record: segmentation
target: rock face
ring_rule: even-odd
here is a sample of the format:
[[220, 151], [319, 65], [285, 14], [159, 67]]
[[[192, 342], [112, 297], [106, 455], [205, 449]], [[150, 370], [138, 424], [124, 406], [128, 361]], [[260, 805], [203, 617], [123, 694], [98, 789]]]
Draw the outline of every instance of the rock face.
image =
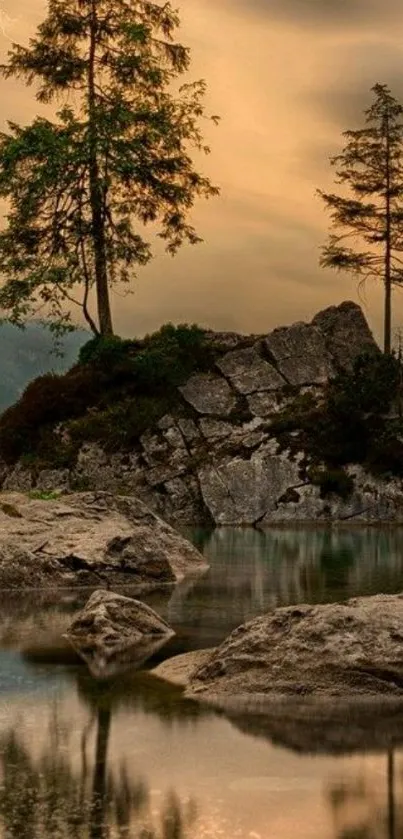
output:
[[227, 354], [218, 362], [218, 366], [222, 373], [229, 379], [235, 390], [242, 394], [246, 395], [260, 391], [269, 391], [278, 389], [282, 387], [286, 384], [286, 380], [276, 369], [273, 365], [264, 360], [258, 351], [257, 347], [252, 347], [247, 349], [233, 351]]
[[166, 622], [160, 618], [156, 612], [140, 601], [105, 590], [97, 590], [91, 596], [84, 608], [77, 614], [67, 631], [66, 636], [74, 648], [86, 662], [92, 674], [97, 678], [108, 677], [114, 672], [119, 671], [125, 666], [140, 666], [175, 634]]
[[313, 318], [312, 326], [320, 331], [324, 337], [326, 345], [337, 367], [348, 368], [359, 353], [373, 349], [374, 339], [360, 307], [350, 301], [346, 301], [340, 305], [330, 307], [320, 312]]
[[67, 495], [53, 500], [34, 499], [20, 494], [4, 493], [0, 494], [0, 588], [11, 588], [97, 586], [101, 583], [141, 587], [175, 582], [188, 574], [197, 573], [207, 568], [205, 560], [194, 547], [136, 498], [115, 496], [105, 492], [90, 492]]
[[403, 701], [403, 595], [390, 596], [378, 595], [373, 597], [353, 599], [343, 604], [334, 604], [280, 608], [271, 613], [241, 626], [233, 632], [191, 676], [188, 695], [204, 697], [266, 696], [280, 701], [288, 699], [351, 700], [391, 697]]
[[189, 379], [185, 386], [180, 388], [180, 390], [186, 401], [200, 414], [210, 414], [227, 417], [235, 407], [236, 401], [235, 397], [226, 381], [217, 375], [199, 373], [193, 376]]
[[331, 356], [327, 349], [325, 338], [320, 329], [312, 325], [298, 323], [290, 327], [278, 329], [269, 334], [265, 340], [266, 348], [274, 360], [279, 371], [287, 382], [295, 386], [318, 384], [324, 384], [334, 372], [335, 367]]
[[241, 521], [245, 524], [255, 524], [267, 515], [269, 510], [275, 510], [276, 504], [290, 485], [299, 485], [301, 482], [298, 471], [298, 463], [280, 455], [273, 454], [272, 447], [263, 445], [254, 452], [249, 460], [238, 457], [216, 467], [209, 465], [199, 471], [199, 479], [203, 498], [216, 524], [237, 524]]
[[354, 493], [345, 501], [335, 494], [323, 498], [309, 476], [302, 440], [291, 440], [287, 450], [277, 442], [273, 426], [276, 416], [297, 398], [320, 400], [326, 380], [338, 370], [350, 367], [358, 353], [377, 347], [361, 310], [355, 303], [347, 302], [318, 313], [311, 323], [299, 323], [258, 336], [206, 332], [205, 337], [215, 354], [214, 369], [193, 375], [178, 392], [178, 405], [174, 415], [167, 414], [136, 441], [130, 451], [109, 453], [93, 442], [82, 445], [75, 464], [71, 469], [33, 471], [19, 462], [12, 471], [0, 466], [0, 483], [7, 491], [90, 489], [137, 496], [156, 513], [175, 525], [194, 523], [271, 526], [291, 522], [339, 522], [343, 521], [403, 523], [403, 491], [400, 479], [374, 480], [358, 466], [349, 468], [355, 483]]

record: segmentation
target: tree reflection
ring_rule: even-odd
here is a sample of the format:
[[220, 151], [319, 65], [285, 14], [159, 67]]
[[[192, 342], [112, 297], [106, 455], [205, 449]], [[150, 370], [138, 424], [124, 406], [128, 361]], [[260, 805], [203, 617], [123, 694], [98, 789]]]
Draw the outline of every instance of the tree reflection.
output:
[[[384, 800], [378, 803], [371, 786], [366, 783], [364, 778], [358, 778], [349, 783], [342, 783], [333, 785], [329, 792], [329, 799], [333, 814], [336, 831], [336, 839], [396, 839], [402, 835], [403, 824], [397, 820], [396, 771], [396, 756], [394, 750], [390, 749], [386, 755], [386, 780]], [[352, 816], [355, 823], [351, 824], [345, 824]]]
[[[8, 730], [0, 739], [0, 819], [3, 823], [5, 839], [133, 839], [189, 839], [197, 814], [194, 802], [183, 804], [173, 790], [165, 797], [157, 821], [154, 815], [149, 787], [143, 777], [131, 775], [123, 762], [115, 771], [109, 768], [109, 747], [113, 713], [117, 706], [130, 701], [128, 686], [123, 678], [119, 691], [116, 684], [97, 684], [81, 669], [76, 674], [79, 695], [90, 711], [89, 720], [81, 735], [81, 760], [77, 763], [77, 754], [72, 754], [70, 739], [63, 727], [56, 708], [49, 727], [43, 752], [38, 756], [33, 754], [34, 750], [15, 728]], [[159, 685], [149, 676], [145, 681], [146, 687], [142, 693], [140, 680], [137, 699], [131, 694], [134, 703], [149, 707], [149, 699], [153, 698], [154, 713], [158, 705], [154, 694], [158, 694]], [[88, 756], [90, 739], [94, 728], [94, 757], [91, 761]], [[196, 715], [191, 703], [185, 703], [191, 719]], [[170, 712], [168, 703], [168, 724], [175, 716], [173, 703]], [[178, 719], [187, 712], [176, 710]]]

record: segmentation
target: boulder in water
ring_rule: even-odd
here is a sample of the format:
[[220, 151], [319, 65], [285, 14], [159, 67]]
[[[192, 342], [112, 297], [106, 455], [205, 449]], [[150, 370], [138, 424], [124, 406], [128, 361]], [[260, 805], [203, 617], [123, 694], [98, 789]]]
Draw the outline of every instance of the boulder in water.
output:
[[106, 590], [97, 590], [92, 594], [84, 608], [77, 614], [67, 631], [66, 636], [75, 649], [87, 664], [93, 676], [97, 678], [108, 677], [128, 666], [140, 666], [175, 634], [171, 628], [155, 611], [140, 601]]

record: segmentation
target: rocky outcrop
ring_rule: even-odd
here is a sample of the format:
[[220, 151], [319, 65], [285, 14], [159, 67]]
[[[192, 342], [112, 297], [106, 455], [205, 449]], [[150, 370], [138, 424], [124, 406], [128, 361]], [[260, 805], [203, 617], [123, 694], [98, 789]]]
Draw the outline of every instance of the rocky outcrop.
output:
[[185, 386], [181, 387], [180, 391], [185, 400], [200, 414], [206, 414], [227, 417], [235, 407], [236, 403], [236, 398], [226, 380], [216, 375], [205, 373], [200, 373], [193, 376], [189, 379]]
[[291, 699], [313, 699], [337, 701], [366, 700], [389, 697], [403, 701], [403, 595], [378, 595], [373, 597], [353, 599], [345, 603], [281, 608], [238, 627], [190, 677], [188, 695], [209, 698], [215, 697], [258, 696], [271, 697], [277, 701]]
[[65, 495], [47, 500], [6, 492], [0, 495], [0, 588], [15, 588], [89, 586], [93, 587], [102, 584], [133, 586], [139, 588], [177, 582], [186, 575], [206, 570], [206, 562], [194, 547], [136, 498], [116, 496], [105, 492], [89, 492]]
[[175, 633], [163, 619], [147, 605], [137, 600], [107, 590], [97, 590], [91, 596], [82, 610], [77, 614], [66, 632], [66, 636], [74, 648], [87, 664], [92, 675], [98, 678], [110, 677], [114, 672], [119, 672], [126, 666], [139, 667], [152, 655], [160, 649]]
[[325, 338], [320, 329], [312, 325], [298, 323], [290, 327], [278, 329], [269, 334], [265, 340], [265, 347], [274, 361], [279, 371], [288, 383], [295, 386], [313, 385], [323, 385], [335, 371], [335, 364], [332, 356], [327, 349]]
[[328, 352], [337, 368], [349, 368], [357, 355], [373, 349], [374, 339], [362, 311], [359, 306], [348, 300], [337, 306], [332, 306], [318, 313], [312, 320], [312, 327], [318, 329], [324, 337], [325, 342]]
[[333, 493], [322, 494], [310, 475], [303, 439], [293, 431], [286, 442], [277, 440], [274, 423], [278, 414], [298, 397], [320, 402], [324, 384], [338, 370], [350, 367], [358, 353], [377, 347], [361, 310], [355, 303], [347, 302], [318, 313], [311, 323], [299, 323], [275, 330], [264, 336], [244, 336], [233, 333], [204, 333], [208, 344], [214, 352], [213, 370], [194, 374], [178, 392], [178, 403], [174, 414], [167, 414], [136, 441], [129, 452], [106, 452], [97, 444], [87, 443], [81, 447], [76, 461], [70, 470], [33, 470], [20, 463], [0, 475], [5, 490], [12, 491], [38, 489], [106, 490], [112, 493], [135, 495], [161, 516], [175, 525], [198, 523], [269, 526], [293, 522], [403, 522], [403, 490], [399, 479], [375, 480], [353, 464], [349, 470], [354, 479], [354, 492], [345, 500]]
[[236, 457], [215, 467], [210, 464], [203, 467], [198, 473], [203, 499], [216, 524], [255, 524], [263, 519], [270, 511], [275, 510], [278, 501], [290, 486], [300, 485], [298, 460], [289, 460], [286, 456], [273, 453], [273, 446], [269, 444], [260, 446], [249, 458]]
[[238, 393], [247, 395], [261, 391], [270, 391], [277, 390], [285, 386], [287, 380], [277, 371], [276, 367], [266, 361], [259, 352], [259, 345], [246, 349], [236, 350], [225, 355], [217, 364], [224, 376], [229, 379], [231, 384]]

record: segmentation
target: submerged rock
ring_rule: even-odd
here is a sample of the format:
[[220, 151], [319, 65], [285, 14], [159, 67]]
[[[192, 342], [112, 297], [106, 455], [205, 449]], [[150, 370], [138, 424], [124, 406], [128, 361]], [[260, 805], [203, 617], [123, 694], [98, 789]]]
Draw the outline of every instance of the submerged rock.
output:
[[93, 593], [85, 606], [77, 615], [66, 632], [66, 636], [74, 648], [87, 664], [93, 676], [97, 678], [108, 677], [130, 665], [139, 667], [171, 638], [175, 633], [171, 628], [155, 611], [140, 601], [105, 590], [98, 590]]
[[98, 586], [102, 583], [140, 587], [175, 582], [190, 574], [206, 570], [208, 566], [201, 554], [189, 542], [152, 512], [144, 503], [133, 497], [117, 496], [104, 492], [89, 492], [67, 495], [48, 500], [17, 494], [0, 494], [0, 587], [11, 588]]
[[277, 609], [273, 612], [243, 625], [236, 629], [191, 677], [188, 689], [189, 696], [207, 697], [264, 696], [279, 700], [290, 698], [329, 700], [349, 700], [391, 697], [403, 701], [403, 595], [383, 595], [352, 599], [345, 603], [314, 606], [303, 605]]
[[192, 676], [211, 656], [214, 651], [213, 649], [207, 649], [205, 650], [197, 650], [176, 655], [165, 660], [152, 670], [152, 674], [166, 681], [183, 687], [187, 686]]

